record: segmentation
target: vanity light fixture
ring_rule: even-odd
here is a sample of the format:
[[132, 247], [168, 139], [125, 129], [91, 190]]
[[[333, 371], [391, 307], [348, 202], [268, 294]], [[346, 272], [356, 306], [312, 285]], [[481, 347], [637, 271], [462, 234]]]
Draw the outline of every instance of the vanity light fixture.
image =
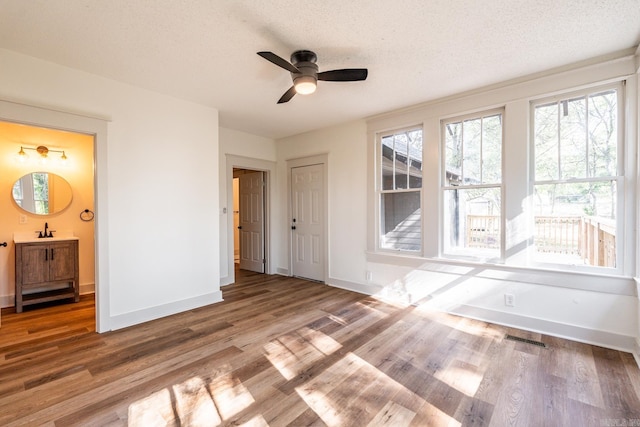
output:
[[24, 150], [32, 150], [37, 152], [40, 156], [40, 160], [42, 163], [46, 163], [48, 159], [48, 152], [61, 153], [60, 159], [63, 163], [67, 161], [67, 157], [64, 150], [60, 150], [50, 149], [47, 147], [41, 145], [35, 148], [21, 146], [18, 153], [18, 157], [21, 162], [25, 162], [27, 160], [28, 156]]

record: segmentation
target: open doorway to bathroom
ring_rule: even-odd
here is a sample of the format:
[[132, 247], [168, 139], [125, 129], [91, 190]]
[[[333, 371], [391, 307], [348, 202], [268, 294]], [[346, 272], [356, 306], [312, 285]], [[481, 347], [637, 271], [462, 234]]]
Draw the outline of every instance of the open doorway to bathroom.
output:
[[[79, 293], [95, 299], [96, 258], [94, 240], [95, 230], [93, 221], [95, 200], [94, 187], [94, 135], [55, 129], [7, 121], [0, 121], [0, 167], [3, 172], [0, 176], [0, 197], [4, 198], [0, 212], [0, 243], [7, 242], [7, 246], [0, 248], [0, 305], [6, 309], [14, 306], [16, 287], [15, 239], [18, 235], [23, 241], [35, 238], [47, 228], [50, 236], [61, 238], [65, 236], [78, 239], [78, 283]], [[62, 291], [47, 287], [39, 288], [35, 284], [25, 291], [35, 304], [24, 306], [24, 310], [37, 313], [40, 299], [47, 299], [48, 292], [55, 297], [56, 290], [62, 295], [61, 299], [48, 298], [53, 301], [47, 304], [72, 302]]]

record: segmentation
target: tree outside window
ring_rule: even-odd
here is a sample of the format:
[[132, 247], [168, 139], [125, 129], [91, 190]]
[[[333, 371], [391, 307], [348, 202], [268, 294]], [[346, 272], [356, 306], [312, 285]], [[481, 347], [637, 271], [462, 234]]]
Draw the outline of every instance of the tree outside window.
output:
[[534, 105], [534, 184], [533, 188], [535, 260], [541, 262], [609, 267], [616, 268], [616, 235], [618, 203], [618, 134], [618, 93], [616, 89], [606, 89], [551, 101], [542, 101]]
[[485, 259], [501, 257], [502, 227], [502, 141], [503, 127], [501, 110], [484, 113], [443, 121], [444, 172], [443, 181], [443, 246], [445, 255], [460, 256], [468, 256]]

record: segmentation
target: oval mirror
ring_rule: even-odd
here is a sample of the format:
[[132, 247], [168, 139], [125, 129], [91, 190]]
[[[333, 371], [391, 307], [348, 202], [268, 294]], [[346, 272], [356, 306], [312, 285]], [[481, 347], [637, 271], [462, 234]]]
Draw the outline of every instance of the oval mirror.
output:
[[30, 213], [38, 215], [47, 215], [60, 212], [70, 205], [72, 198], [72, 190], [70, 184], [63, 178], [55, 174], [47, 172], [33, 172], [23, 176], [14, 183], [12, 190], [12, 196], [17, 205], [24, 210]]

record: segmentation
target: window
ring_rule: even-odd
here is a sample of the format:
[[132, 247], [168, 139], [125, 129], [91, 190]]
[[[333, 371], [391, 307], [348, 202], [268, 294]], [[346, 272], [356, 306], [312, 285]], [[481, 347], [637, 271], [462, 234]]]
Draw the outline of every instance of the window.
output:
[[422, 246], [421, 205], [422, 171], [423, 139], [422, 129], [416, 128], [379, 136], [379, 169], [380, 173], [378, 186], [380, 209], [380, 221], [379, 248], [384, 249], [419, 252]]
[[533, 113], [534, 184], [533, 189], [534, 221], [534, 259], [539, 262], [596, 266], [613, 268], [617, 267], [616, 254], [617, 221], [620, 202], [620, 181], [618, 148], [619, 142], [618, 91], [616, 87], [589, 91], [555, 100], [544, 100], [534, 104]]
[[502, 110], [483, 113], [443, 121], [443, 132], [444, 174], [442, 178], [443, 186], [443, 251], [444, 255], [465, 256], [487, 259], [501, 257], [502, 239], [502, 133]]
[[23, 201], [24, 195], [23, 197], [22, 179], [19, 179], [14, 185], [12, 189], [12, 194], [13, 198], [18, 206], [22, 207], [23, 205]]
[[40, 214], [49, 214], [49, 174], [45, 172], [40, 173], [33, 173], [31, 174], [33, 181], [33, 196], [35, 211], [35, 213]]

